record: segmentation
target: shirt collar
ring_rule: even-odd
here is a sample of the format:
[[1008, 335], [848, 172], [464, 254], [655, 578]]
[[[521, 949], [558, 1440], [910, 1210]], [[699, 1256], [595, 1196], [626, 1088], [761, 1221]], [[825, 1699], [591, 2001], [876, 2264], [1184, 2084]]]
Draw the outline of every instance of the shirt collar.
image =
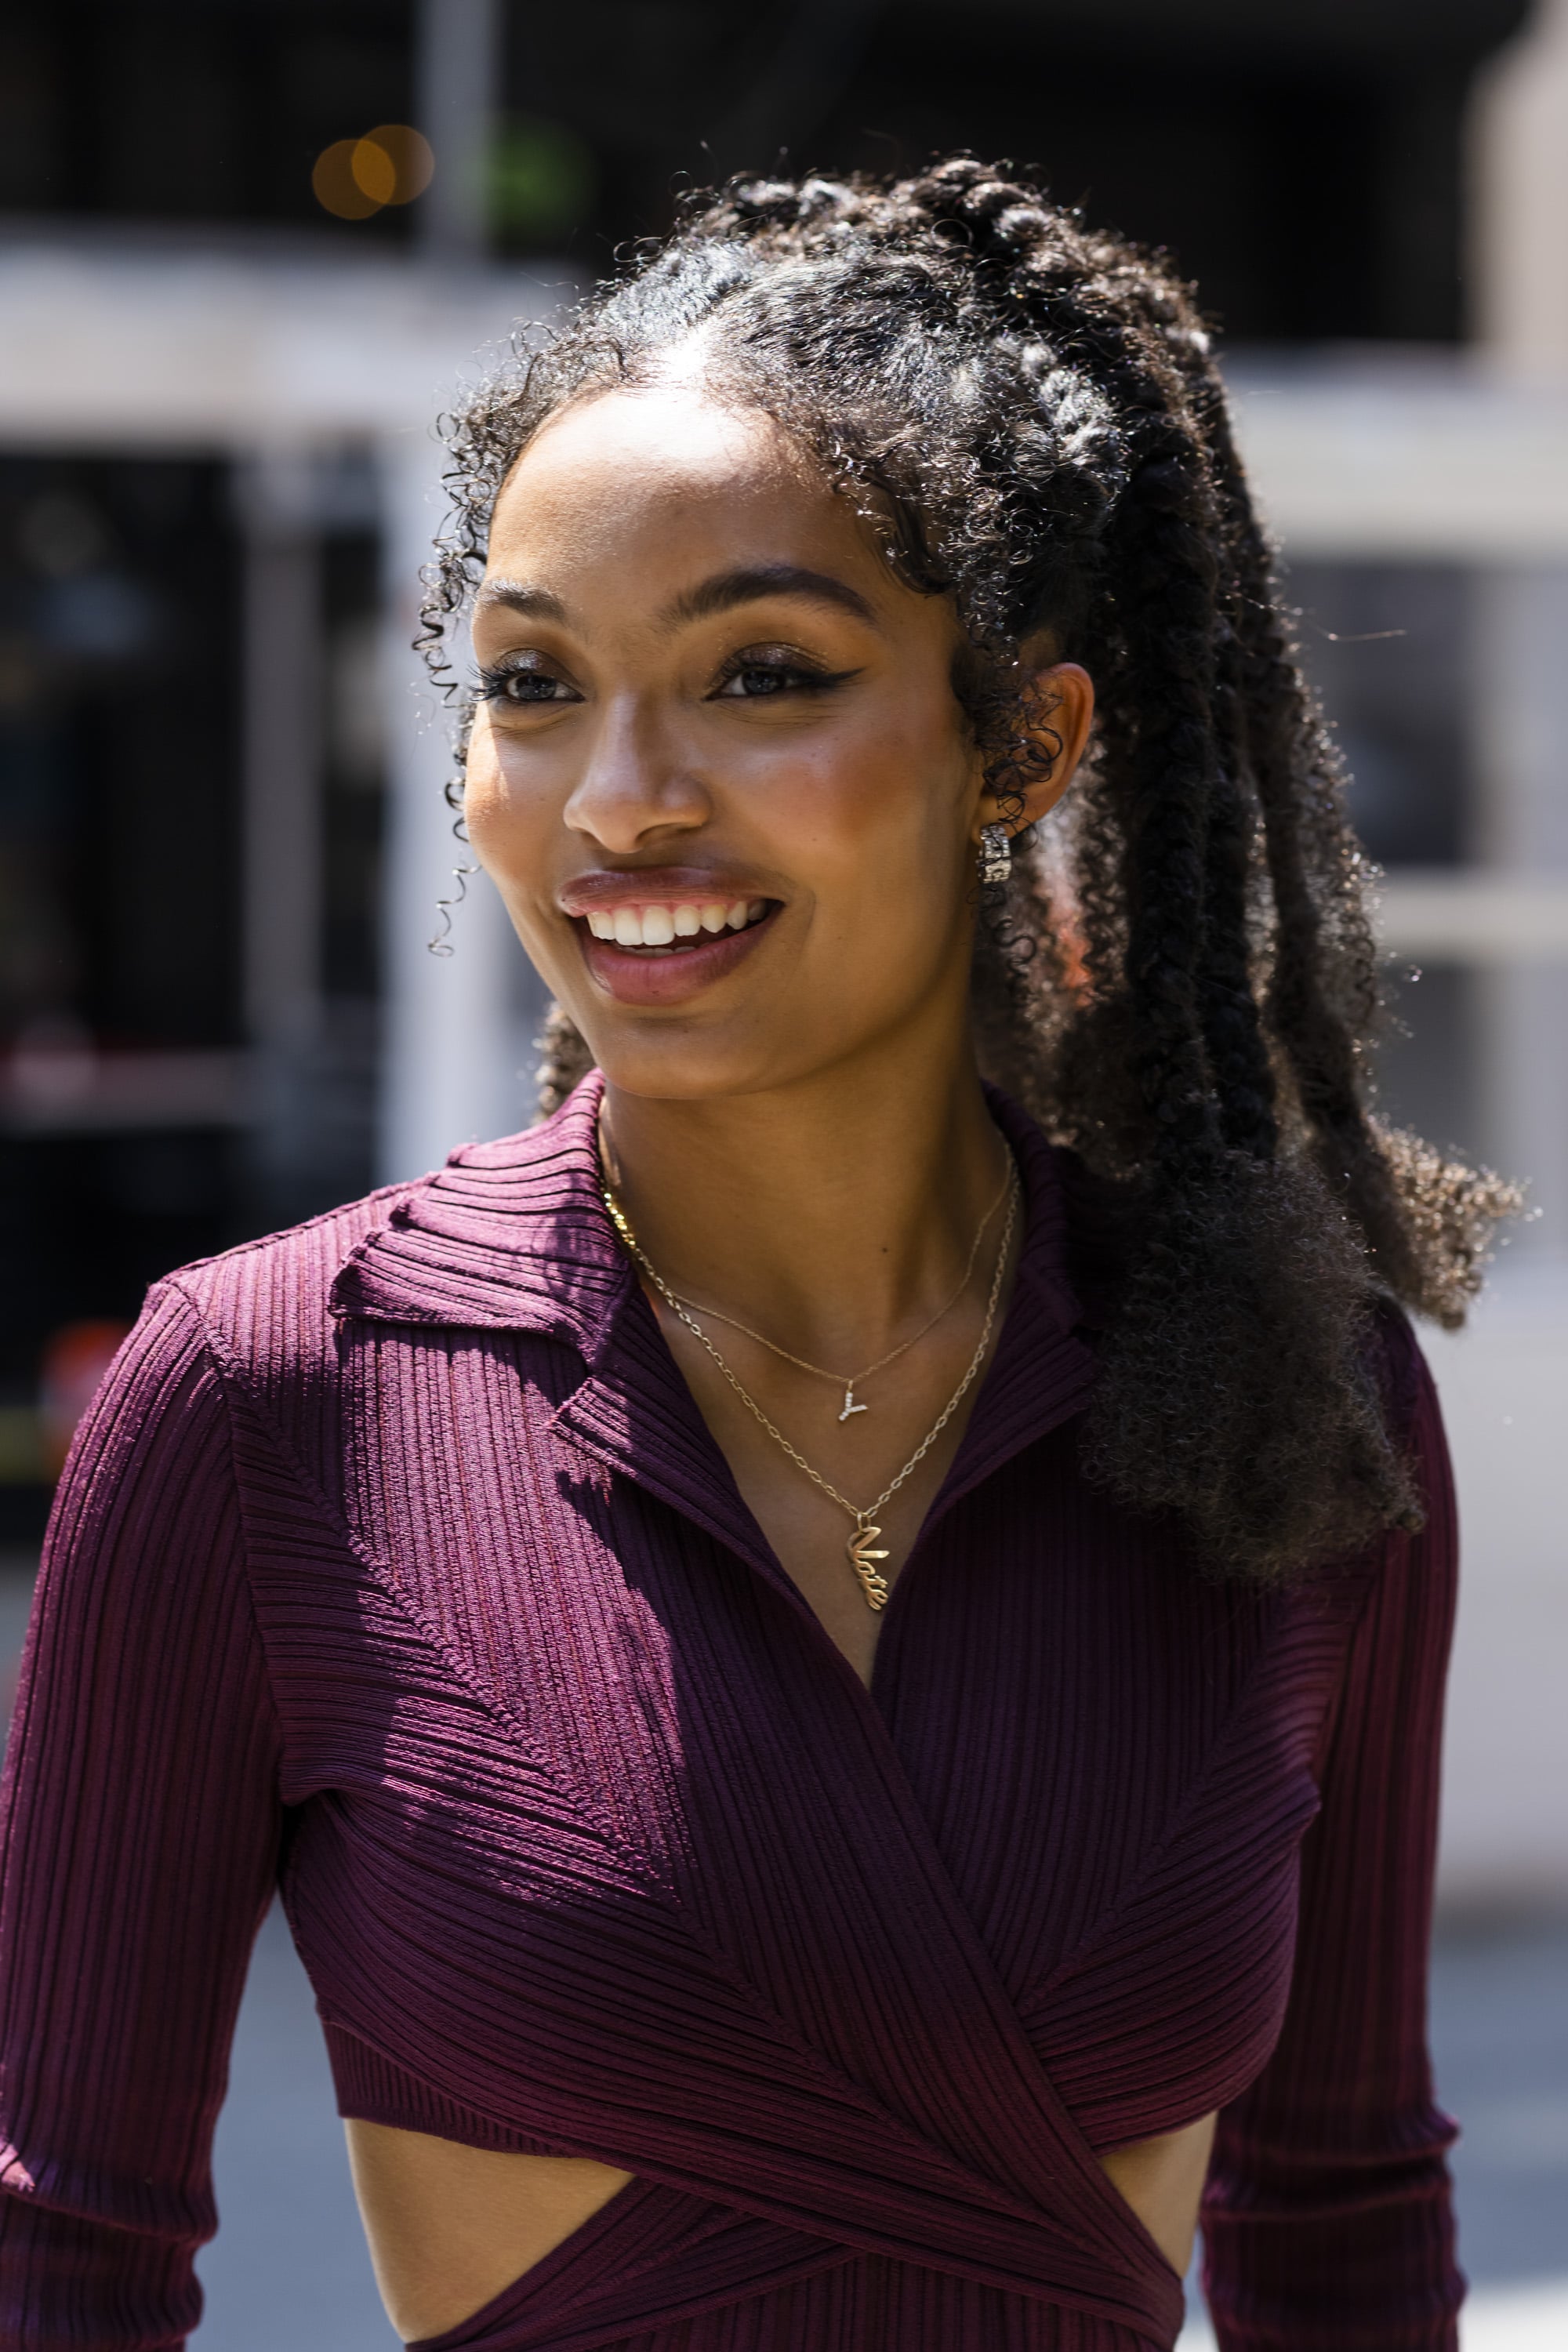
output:
[[[331, 1286], [331, 1309], [340, 1318], [554, 1334], [569, 1340], [594, 1367], [611, 1345], [616, 1324], [636, 1288], [629, 1263], [615, 1234], [600, 1196], [597, 1128], [604, 1080], [595, 1070], [548, 1121], [518, 1136], [457, 1150], [443, 1168], [401, 1193], [388, 1217], [353, 1248]], [[1067, 1212], [1057, 1155], [1033, 1121], [1006, 1097], [988, 1087], [990, 1108], [1016, 1156], [1023, 1188], [1026, 1225], [1017, 1283], [1050, 1328], [1064, 1334], [1082, 1323], [1081, 1308], [1067, 1277]]]

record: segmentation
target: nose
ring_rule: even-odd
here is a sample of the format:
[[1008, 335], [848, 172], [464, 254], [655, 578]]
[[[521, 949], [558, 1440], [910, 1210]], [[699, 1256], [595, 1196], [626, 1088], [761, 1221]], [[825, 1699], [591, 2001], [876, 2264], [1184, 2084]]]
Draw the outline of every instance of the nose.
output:
[[681, 746], [661, 728], [655, 714], [630, 697], [606, 705], [589, 741], [586, 761], [563, 812], [566, 824], [609, 852], [627, 855], [668, 832], [686, 833], [703, 825], [711, 815], [711, 801], [706, 787], [681, 756]]

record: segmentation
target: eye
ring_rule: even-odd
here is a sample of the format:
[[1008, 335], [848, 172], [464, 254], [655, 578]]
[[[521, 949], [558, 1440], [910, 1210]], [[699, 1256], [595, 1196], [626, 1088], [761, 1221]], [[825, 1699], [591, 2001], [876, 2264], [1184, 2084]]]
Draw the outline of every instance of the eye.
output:
[[579, 695], [567, 682], [545, 670], [530, 665], [480, 670], [478, 691], [480, 700], [507, 703], [514, 707], [533, 707], [579, 700]]
[[727, 663], [712, 698], [744, 699], [776, 698], [786, 694], [828, 690], [854, 675], [852, 671], [831, 673], [785, 648], [776, 650], [745, 649]]
[[806, 674], [780, 666], [748, 666], [731, 673], [718, 691], [721, 697], [732, 698], [746, 698], [775, 695], [800, 682]]

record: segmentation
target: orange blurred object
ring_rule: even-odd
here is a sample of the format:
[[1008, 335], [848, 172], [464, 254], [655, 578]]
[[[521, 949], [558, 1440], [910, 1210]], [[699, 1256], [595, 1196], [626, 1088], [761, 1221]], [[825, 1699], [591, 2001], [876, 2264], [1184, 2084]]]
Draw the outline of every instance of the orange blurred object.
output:
[[350, 220], [365, 219], [381, 209], [385, 199], [367, 194], [355, 176], [354, 155], [362, 142], [345, 139], [334, 142], [321, 153], [312, 171], [311, 186], [319, 203], [335, 216]]
[[50, 1476], [58, 1475], [79, 1422], [88, 1409], [116, 1351], [132, 1327], [124, 1321], [99, 1318], [73, 1322], [58, 1328], [46, 1344], [41, 1365], [40, 1446], [46, 1470]]
[[376, 127], [356, 144], [353, 165], [355, 181], [367, 194], [374, 194], [382, 203], [401, 205], [412, 201], [425, 191], [434, 175], [435, 158], [429, 143], [418, 131], [407, 125], [387, 124]]
[[336, 141], [321, 153], [312, 171], [312, 190], [324, 209], [342, 219], [366, 219], [387, 205], [400, 205], [412, 201], [427, 187], [435, 172], [435, 156], [425, 136], [408, 125], [384, 123], [360, 139]]
[[396, 184], [396, 171], [391, 157], [374, 137], [364, 137], [354, 142], [350, 162], [351, 173], [359, 190], [379, 208], [392, 200]]

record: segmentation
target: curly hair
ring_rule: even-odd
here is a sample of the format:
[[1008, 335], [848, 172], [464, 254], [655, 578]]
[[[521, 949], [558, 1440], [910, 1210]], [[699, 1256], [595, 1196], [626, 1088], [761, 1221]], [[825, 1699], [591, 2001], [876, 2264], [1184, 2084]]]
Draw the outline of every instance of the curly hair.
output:
[[[982, 905], [973, 982], [982, 1064], [1070, 1151], [1120, 1241], [1098, 1309], [1098, 1371], [1081, 1442], [1085, 1469], [1131, 1507], [1175, 1515], [1205, 1559], [1225, 1573], [1270, 1579], [1420, 1517], [1373, 1335], [1379, 1301], [1395, 1300], [1454, 1326], [1479, 1284], [1489, 1225], [1517, 1204], [1500, 1180], [1454, 1165], [1372, 1116], [1369, 1047], [1378, 1015], [1377, 961], [1336, 751], [1300, 672], [1268, 545], [1253, 511], [1209, 338], [1189, 290], [1156, 257], [1058, 207], [1004, 168], [954, 156], [912, 179], [745, 180], [689, 203], [679, 222], [447, 423], [455, 516], [428, 575], [423, 645], [439, 669], [445, 629], [478, 578], [496, 497], [529, 438], [568, 401], [657, 379], [679, 350], [718, 397], [762, 409], [802, 440], [916, 591], [952, 598], [965, 646], [953, 682], [1005, 809], [1046, 755], [1025, 724], [1023, 647], [1040, 632], [1095, 676], [1100, 716], [1081, 783]], [[551, 1108], [588, 1063], [583, 1041], [557, 1009], [547, 1025], [542, 1101]]]

